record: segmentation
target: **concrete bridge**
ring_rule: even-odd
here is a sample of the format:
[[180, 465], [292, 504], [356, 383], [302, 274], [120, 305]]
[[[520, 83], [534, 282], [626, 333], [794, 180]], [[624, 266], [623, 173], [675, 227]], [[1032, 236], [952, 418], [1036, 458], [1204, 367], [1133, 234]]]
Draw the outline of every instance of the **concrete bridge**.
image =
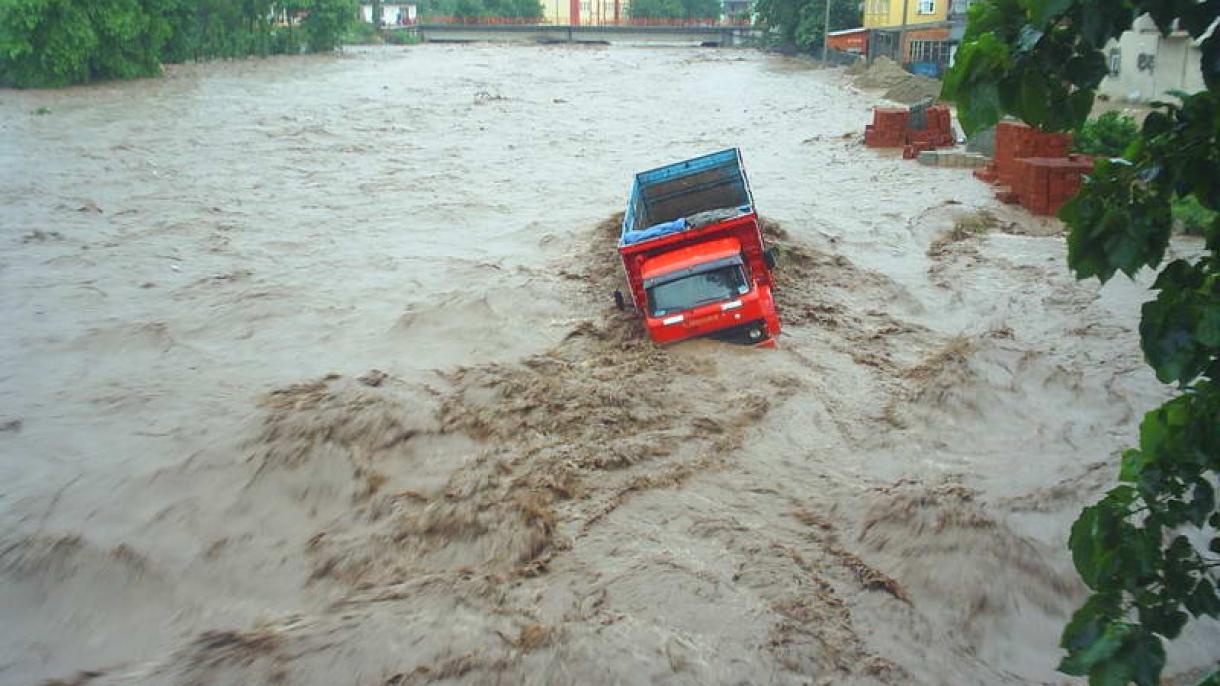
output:
[[724, 26], [681, 26], [583, 25], [577, 26], [536, 24], [538, 25], [421, 23], [415, 26], [392, 29], [417, 31], [424, 40], [432, 42], [528, 42], [551, 43], [628, 43], [693, 44], [709, 46], [732, 46], [741, 45], [762, 33], [750, 27]]

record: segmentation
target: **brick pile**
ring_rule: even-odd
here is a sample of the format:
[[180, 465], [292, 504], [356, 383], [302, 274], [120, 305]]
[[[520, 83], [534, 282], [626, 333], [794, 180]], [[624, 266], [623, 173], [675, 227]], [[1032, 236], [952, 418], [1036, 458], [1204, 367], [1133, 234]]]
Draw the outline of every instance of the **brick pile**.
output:
[[870, 147], [887, 148], [900, 147], [904, 149], [904, 159], [915, 159], [920, 152], [934, 149], [938, 146], [951, 145], [955, 143], [949, 107], [944, 105], [933, 105], [926, 109], [926, 126], [922, 129], [915, 129], [910, 126], [910, 111], [903, 108], [874, 108], [874, 122], [866, 126], [865, 135], [865, 144]]
[[1011, 188], [1020, 204], [1033, 214], [1054, 215], [1062, 206], [1081, 189], [1083, 175], [1092, 172], [1093, 164], [1091, 157], [1080, 155], [1070, 155], [1066, 157], [1045, 158], [1041, 157], [1017, 159], [1015, 177]]
[[1083, 175], [1092, 171], [1092, 160], [1089, 156], [1069, 154], [1072, 141], [1071, 135], [1063, 133], [1043, 133], [1022, 123], [1005, 121], [996, 125], [995, 154], [991, 164], [974, 172], [976, 177], [989, 183], [998, 183], [997, 197], [1005, 203], [1019, 203], [1033, 214], [1056, 214], [1060, 207], [1080, 190]]

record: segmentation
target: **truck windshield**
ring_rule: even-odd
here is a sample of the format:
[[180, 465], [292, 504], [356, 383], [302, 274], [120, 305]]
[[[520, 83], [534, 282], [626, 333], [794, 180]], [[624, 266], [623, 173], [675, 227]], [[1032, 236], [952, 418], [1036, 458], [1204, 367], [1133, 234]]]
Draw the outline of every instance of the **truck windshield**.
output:
[[690, 309], [700, 305], [729, 299], [748, 292], [749, 288], [740, 265], [730, 265], [724, 267], [694, 274], [660, 284], [648, 289], [648, 297], [652, 316], [657, 317]]

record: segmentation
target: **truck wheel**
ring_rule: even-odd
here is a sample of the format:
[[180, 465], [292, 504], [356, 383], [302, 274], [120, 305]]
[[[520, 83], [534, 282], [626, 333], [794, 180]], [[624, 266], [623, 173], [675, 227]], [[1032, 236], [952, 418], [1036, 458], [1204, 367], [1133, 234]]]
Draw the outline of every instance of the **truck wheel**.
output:
[[776, 265], [776, 258], [773, 249], [768, 249], [763, 252], [764, 261], [768, 269], [775, 269]]
[[625, 310], [625, 301], [623, 293], [619, 289], [614, 292], [614, 298], [617, 309], [621, 310]]

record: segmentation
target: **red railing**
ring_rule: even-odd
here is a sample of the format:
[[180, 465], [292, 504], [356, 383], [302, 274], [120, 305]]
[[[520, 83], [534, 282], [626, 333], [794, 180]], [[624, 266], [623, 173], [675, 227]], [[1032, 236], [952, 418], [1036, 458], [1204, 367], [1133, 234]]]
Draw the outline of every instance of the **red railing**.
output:
[[[608, 20], [598, 23], [584, 22], [580, 25], [593, 26], [611, 26], [674, 27], [747, 27], [751, 25], [747, 19], [661, 19], [639, 18], [622, 18], [617, 22]], [[558, 24], [547, 18], [500, 17], [482, 16], [427, 16], [417, 18], [416, 23], [423, 24], [497, 25], [552, 25], [565, 26], [569, 24]]]
[[625, 18], [620, 20], [619, 25], [636, 26], [691, 27], [721, 27], [725, 26], [742, 27], [750, 26], [749, 20], [743, 19], [715, 19], [711, 18], [677, 19], [642, 18]]
[[536, 18], [512, 17], [472, 16], [463, 17], [456, 16], [428, 16], [419, 18], [417, 22], [423, 24], [471, 24], [494, 25], [527, 25], [550, 24], [546, 19]]

